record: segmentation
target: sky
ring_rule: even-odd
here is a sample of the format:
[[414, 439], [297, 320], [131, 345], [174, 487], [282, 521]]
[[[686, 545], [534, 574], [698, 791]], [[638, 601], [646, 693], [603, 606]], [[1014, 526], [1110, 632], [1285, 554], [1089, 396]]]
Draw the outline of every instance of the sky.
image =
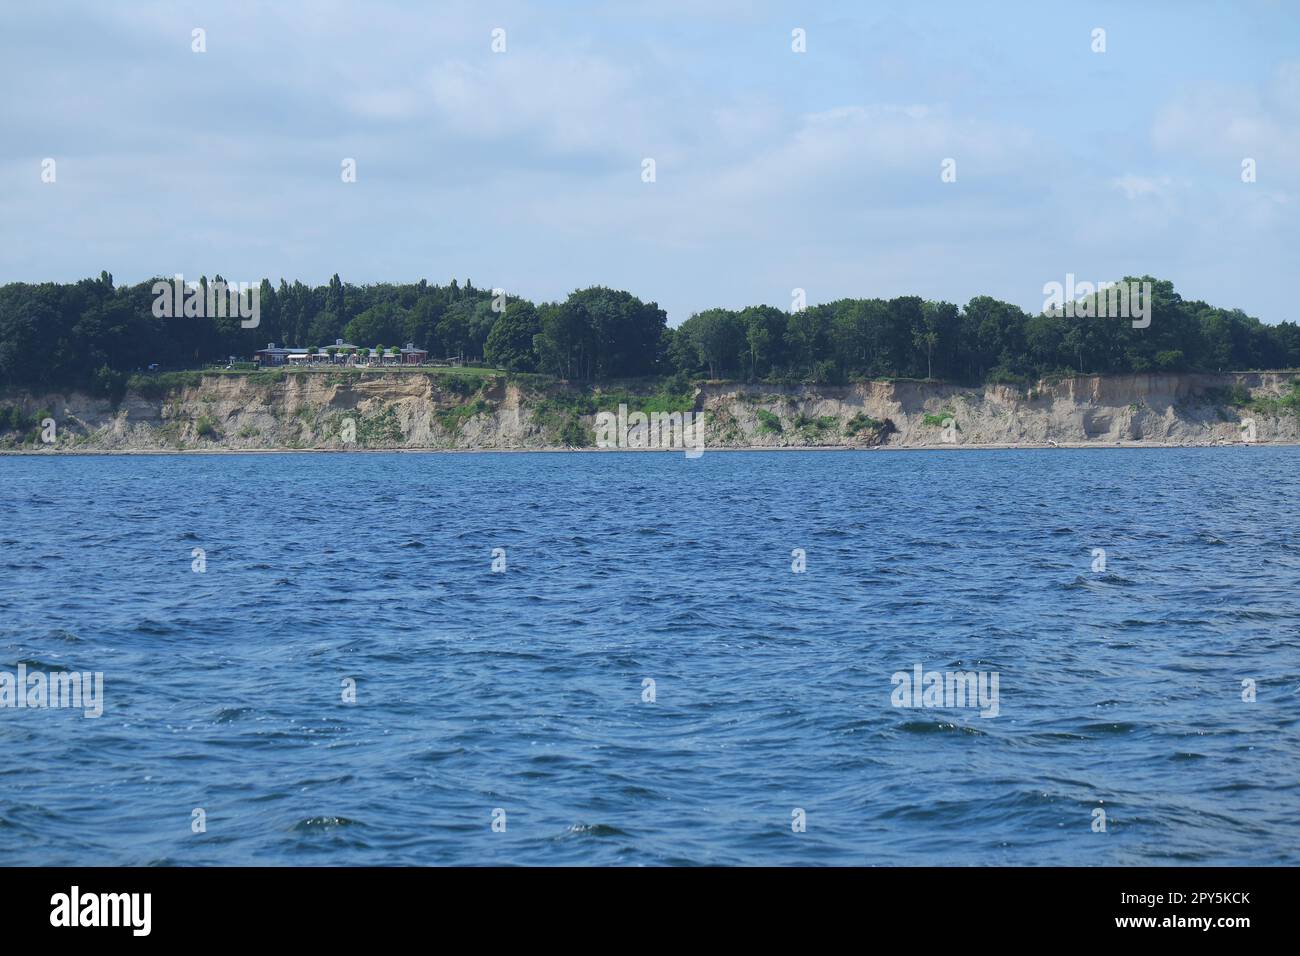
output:
[[[664, 307], [673, 326], [701, 309], [764, 303], [789, 308], [796, 288], [812, 303], [911, 294], [960, 303], [985, 293], [1039, 312], [1046, 282], [1111, 280], [1142, 273], [1173, 281], [1180, 294], [1274, 321], [1299, 320], [1291, 290], [1300, 255], [1300, 3], [1262, 0], [1110, 3], [655, 2], [59, 2], [8, 5], [0, 19], [0, 282], [71, 281], [107, 270], [122, 284], [175, 273], [324, 283], [336, 271], [348, 282], [467, 280], [543, 302], [595, 284], [625, 289]], [[1254, 160], [1255, 182], [1242, 182], [1245, 159]], [[355, 182], [342, 181], [346, 159], [355, 160]], [[493, 30], [504, 30], [504, 52], [493, 52]]]

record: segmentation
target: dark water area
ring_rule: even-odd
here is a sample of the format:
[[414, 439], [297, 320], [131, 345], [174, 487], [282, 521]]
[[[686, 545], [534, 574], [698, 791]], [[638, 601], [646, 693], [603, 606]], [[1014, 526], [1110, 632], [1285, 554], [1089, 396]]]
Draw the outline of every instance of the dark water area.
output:
[[[952, 864], [1300, 864], [1300, 448], [802, 453], [404, 454], [0, 458], [0, 672], [103, 672], [102, 717], [71, 708], [0, 707], [0, 864]], [[968, 705], [897, 707], [894, 676], [917, 668], [997, 675], [996, 717]], [[505, 571], [493, 572], [493, 549], [504, 549]]]

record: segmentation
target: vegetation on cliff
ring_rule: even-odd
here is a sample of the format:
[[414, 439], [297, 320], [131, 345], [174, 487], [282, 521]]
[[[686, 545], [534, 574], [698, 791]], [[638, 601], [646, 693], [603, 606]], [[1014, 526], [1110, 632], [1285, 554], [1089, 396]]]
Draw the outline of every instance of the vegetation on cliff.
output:
[[1239, 311], [1181, 298], [1169, 282], [1152, 280], [1150, 326], [1136, 329], [1126, 318], [1032, 315], [1009, 303], [978, 295], [963, 306], [911, 296], [839, 300], [792, 312], [765, 305], [738, 309], [706, 309], [670, 330], [663, 309], [624, 291], [598, 287], [575, 291], [562, 302], [536, 303], [456, 282], [353, 285], [334, 278], [315, 289], [300, 282], [260, 283], [258, 327], [243, 329], [238, 318], [157, 318], [152, 313], [153, 281], [119, 287], [104, 273], [75, 283], [13, 283], [0, 287], [0, 384], [33, 390], [76, 389], [117, 399], [128, 391], [160, 395], [191, 379], [138, 375], [151, 365], [185, 369], [248, 355], [268, 342], [303, 347], [342, 338], [361, 343], [411, 341], [436, 357], [454, 356], [520, 375], [534, 373], [574, 382], [599, 383], [649, 376], [729, 378], [777, 383], [840, 383], [872, 378], [934, 378], [964, 384], [1028, 381], [1055, 374], [1284, 368], [1300, 367], [1300, 329], [1293, 321], [1269, 326]]

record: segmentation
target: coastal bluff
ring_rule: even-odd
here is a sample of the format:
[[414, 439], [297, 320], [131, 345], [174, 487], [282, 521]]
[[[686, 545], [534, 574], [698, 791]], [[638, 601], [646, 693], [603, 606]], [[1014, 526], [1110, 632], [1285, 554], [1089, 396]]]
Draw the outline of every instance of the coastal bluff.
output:
[[1259, 444], [1300, 442], [1300, 373], [1279, 371], [1068, 376], [1022, 385], [989, 384], [971, 387], [908, 379], [874, 380], [842, 385], [785, 385], [715, 381], [694, 383], [667, 403], [655, 385], [635, 382], [589, 387], [484, 370], [390, 371], [368, 373], [306, 372], [185, 372], [138, 382], [115, 400], [76, 392], [35, 393], [13, 390], [1, 393], [0, 451], [38, 454], [136, 452], [408, 449], [413, 450], [548, 450], [594, 448], [596, 414], [618, 408], [694, 412], [703, 425], [705, 448], [878, 448]]

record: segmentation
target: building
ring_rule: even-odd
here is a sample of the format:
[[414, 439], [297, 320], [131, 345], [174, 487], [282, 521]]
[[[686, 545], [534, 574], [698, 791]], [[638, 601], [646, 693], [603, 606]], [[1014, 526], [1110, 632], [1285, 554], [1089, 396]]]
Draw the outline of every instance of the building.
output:
[[333, 345], [322, 348], [318, 354], [321, 360], [331, 364], [355, 364], [356, 356], [358, 352], [358, 346], [345, 342], [339, 337]]
[[278, 348], [274, 343], [269, 343], [267, 347], [256, 351], [253, 356], [254, 361], [263, 366], [281, 366], [287, 364], [292, 356], [301, 356], [294, 361], [301, 361], [306, 355], [307, 349]]
[[337, 339], [333, 345], [312, 351], [306, 348], [293, 348], [277, 347], [274, 342], [255, 352], [253, 358], [261, 367], [320, 365], [384, 365], [389, 364], [420, 365], [427, 361], [428, 354], [427, 350], [416, 348], [412, 342], [390, 354], [387, 348], [381, 356], [377, 349], [371, 349], [368, 357], [362, 357], [358, 346]]

